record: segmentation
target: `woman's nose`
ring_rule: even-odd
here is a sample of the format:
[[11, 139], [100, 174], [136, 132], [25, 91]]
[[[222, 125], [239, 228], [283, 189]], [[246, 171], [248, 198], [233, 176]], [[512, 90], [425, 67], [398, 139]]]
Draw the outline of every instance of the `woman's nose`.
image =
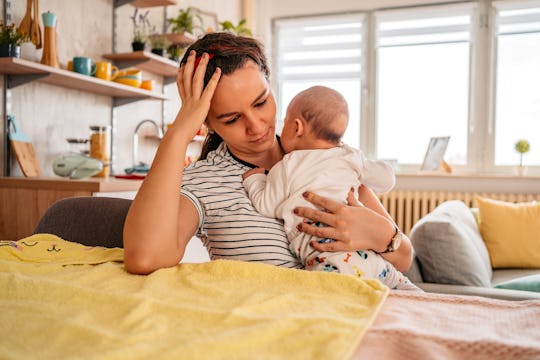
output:
[[248, 134], [258, 134], [265, 130], [264, 129], [265, 125], [263, 120], [255, 116], [250, 116], [246, 117], [246, 130]]

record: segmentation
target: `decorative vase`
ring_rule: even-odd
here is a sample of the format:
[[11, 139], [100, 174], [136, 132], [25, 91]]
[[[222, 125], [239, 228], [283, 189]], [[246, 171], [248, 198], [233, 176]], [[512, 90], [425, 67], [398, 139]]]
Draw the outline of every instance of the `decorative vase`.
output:
[[21, 51], [21, 47], [17, 45], [13, 44], [0, 44], [0, 57], [11, 57], [20, 58]]
[[144, 51], [146, 47], [146, 43], [142, 42], [135, 41], [131, 43], [133, 51]]
[[56, 68], [60, 68], [57, 54], [56, 45], [56, 27], [57, 17], [55, 13], [47, 12], [42, 14], [45, 29], [44, 38], [43, 54], [42, 55], [41, 63]]

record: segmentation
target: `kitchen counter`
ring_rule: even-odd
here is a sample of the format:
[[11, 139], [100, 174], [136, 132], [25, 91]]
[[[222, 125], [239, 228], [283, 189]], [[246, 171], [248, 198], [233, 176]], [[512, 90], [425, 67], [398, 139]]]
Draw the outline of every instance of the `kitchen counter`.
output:
[[20, 177], [0, 177], [0, 240], [17, 240], [31, 235], [40, 218], [52, 203], [64, 198], [79, 196], [104, 196], [128, 198], [133, 198], [141, 184], [143, 180], [132, 180], [109, 178], [90, 178], [78, 180], [74, 180], [58, 177], [34, 177], [30, 178]]
[[137, 191], [143, 180], [131, 180], [111, 178], [89, 178], [78, 180], [73, 180], [65, 178], [57, 177], [0, 177], [0, 188], [16, 188], [39, 189], [62, 190], [69, 190], [86, 191], [94, 193], [105, 192], [114, 192]]

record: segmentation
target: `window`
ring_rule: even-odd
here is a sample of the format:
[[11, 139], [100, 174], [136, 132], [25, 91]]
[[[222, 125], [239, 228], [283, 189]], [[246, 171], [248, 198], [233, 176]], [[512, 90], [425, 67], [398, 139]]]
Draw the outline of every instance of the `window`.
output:
[[479, 0], [449, 4], [407, 7], [325, 16], [281, 19], [275, 20], [274, 72], [277, 76], [277, 83], [280, 112], [283, 117], [286, 105], [297, 92], [313, 84], [324, 84], [342, 92], [349, 102], [351, 117], [345, 142], [362, 149], [370, 157], [398, 160], [400, 168], [405, 171], [418, 170], [431, 137], [451, 136], [445, 160], [459, 170], [486, 173], [512, 173], [515, 166], [519, 164], [519, 154], [513, 149], [517, 140], [526, 139], [531, 143], [530, 152], [524, 155], [523, 161], [529, 168], [529, 175], [540, 175], [540, 0]]
[[496, 34], [497, 38], [496, 96], [495, 129], [495, 165], [515, 165], [519, 156], [516, 152], [512, 151], [514, 144], [521, 139], [527, 139], [531, 144], [531, 150], [523, 158], [524, 165], [540, 165], [540, 2], [536, 6], [524, 8], [527, 3], [519, 2], [496, 2], [497, 16]]
[[436, 136], [452, 136], [445, 157], [452, 164], [465, 164], [467, 159], [467, 145], [469, 82], [471, 6], [427, 8], [420, 10], [400, 10], [379, 12], [375, 13], [376, 21], [377, 55], [376, 152], [379, 157], [397, 159], [400, 164], [416, 164], [421, 163], [430, 138]]
[[362, 23], [363, 17], [359, 15], [348, 16], [307, 18], [291, 20], [279, 20], [274, 23], [277, 40], [277, 62], [274, 68], [274, 75], [277, 71], [278, 91], [278, 105], [280, 113], [280, 121], [284, 118], [287, 105], [297, 93], [313, 85], [324, 85], [332, 88], [342, 93], [348, 102], [350, 116], [349, 125], [343, 141], [354, 147], [360, 147], [360, 117], [362, 60]]

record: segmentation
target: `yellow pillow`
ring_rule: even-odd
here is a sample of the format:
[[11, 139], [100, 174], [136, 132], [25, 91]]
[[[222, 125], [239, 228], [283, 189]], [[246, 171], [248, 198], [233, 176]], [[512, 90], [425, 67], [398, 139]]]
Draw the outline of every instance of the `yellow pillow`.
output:
[[525, 203], [513, 203], [477, 197], [480, 231], [489, 253], [492, 268], [540, 268], [540, 203], [535, 202]]

